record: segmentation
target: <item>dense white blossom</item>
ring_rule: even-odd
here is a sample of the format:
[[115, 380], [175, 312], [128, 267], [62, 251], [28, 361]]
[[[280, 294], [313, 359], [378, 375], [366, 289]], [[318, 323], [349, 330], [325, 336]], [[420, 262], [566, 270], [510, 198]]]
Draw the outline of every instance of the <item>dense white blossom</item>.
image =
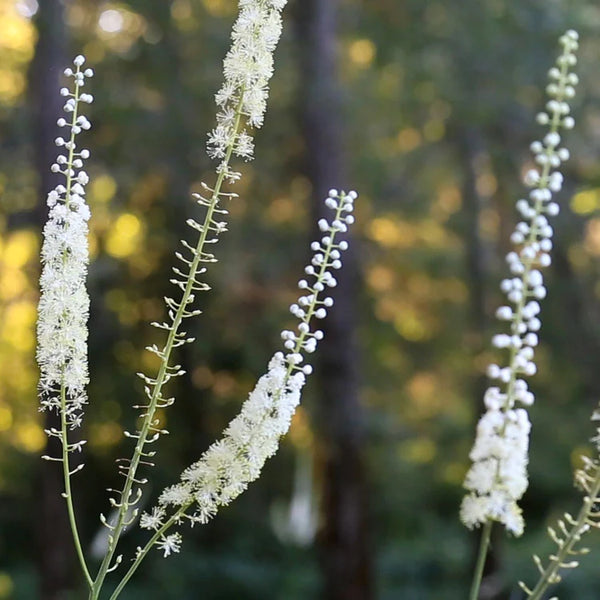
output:
[[[208, 151], [211, 158], [221, 159], [227, 176], [231, 179], [228, 164], [224, 160], [230, 147], [237, 156], [250, 160], [253, 155], [253, 145], [252, 138], [247, 131], [241, 131], [236, 125], [237, 115], [241, 114], [247, 126], [258, 128], [263, 124], [269, 90], [268, 85], [273, 73], [273, 55], [282, 31], [281, 13], [288, 0], [239, 0], [239, 14], [232, 31], [232, 45], [224, 61], [224, 69], [225, 81], [215, 97], [219, 110], [217, 117], [217, 125], [209, 135], [208, 144]], [[237, 178], [233, 172], [233, 181]]]
[[569, 129], [574, 125], [568, 102], [574, 97], [578, 77], [569, 71], [576, 63], [577, 33], [569, 30], [560, 40], [563, 51], [549, 74], [547, 111], [537, 114], [538, 124], [549, 125], [550, 131], [540, 140], [530, 145], [538, 168], [530, 169], [525, 176], [525, 184], [531, 188], [528, 199], [519, 199], [515, 206], [522, 217], [510, 238], [515, 247], [506, 257], [512, 275], [502, 281], [500, 287], [508, 302], [496, 311], [497, 319], [509, 323], [509, 332], [493, 336], [493, 347], [508, 350], [508, 365], [490, 364], [486, 374], [495, 382], [487, 391], [484, 398], [486, 412], [479, 422], [475, 444], [470, 455], [473, 464], [467, 474], [464, 485], [468, 492], [461, 506], [461, 519], [469, 528], [490, 521], [500, 521], [512, 534], [519, 535], [523, 532], [524, 523], [517, 503], [527, 489], [527, 455], [530, 426], [526, 411], [515, 405], [530, 406], [535, 400], [524, 378], [535, 374], [537, 369], [534, 360], [540, 326], [540, 302], [546, 295], [542, 270], [550, 265], [553, 231], [548, 218], [558, 215], [559, 205], [551, 199], [562, 187], [563, 176], [557, 169], [569, 156], [568, 150], [561, 146], [560, 128]]
[[[51, 168], [52, 172], [62, 174], [66, 180], [48, 194], [49, 218], [44, 230], [44, 239], [41, 255], [43, 266], [40, 282], [41, 294], [38, 310], [38, 339], [37, 358], [41, 373], [39, 385], [42, 409], [64, 410], [65, 421], [72, 427], [80, 425], [82, 409], [86, 402], [86, 386], [88, 381], [87, 349], [89, 300], [85, 285], [88, 260], [87, 224], [91, 213], [85, 202], [85, 186], [89, 179], [83, 169], [83, 160], [89, 157], [89, 151], [78, 149], [75, 141], [78, 134], [91, 126], [87, 118], [79, 113], [81, 103], [92, 103], [92, 95], [80, 93], [86, 79], [94, 74], [91, 69], [81, 70], [85, 58], [79, 56], [74, 59], [75, 71], [69, 67], [64, 74], [74, 79], [74, 92], [64, 87], [60, 94], [67, 98], [64, 109], [69, 119], [59, 118], [57, 125], [67, 130], [67, 139], [56, 137], [55, 144], [65, 152], [59, 155]], [[65, 395], [65, 406], [61, 408], [61, 389]]]
[[[270, 360], [266, 374], [261, 377], [243, 405], [241, 411], [228, 425], [221, 440], [214, 443], [199, 460], [182, 473], [180, 482], [165, 489], [159, 497], [159, 505], [149, 514], [142, 515], [141, 527], [157, 530], [167, 521], [167, 511], [187, 510], [191, 505], [195, 506], [194, 513], [185, 515], [194, 523], [206, 523], [215, 515], [220, 507], [228, 504], [245, 490], [249, 483], [257, 479], [267, 459], [277, 452], [280, 439], [289, 429], [294, 412], [299, 403], [306, 376], [312, 372], [312, 368], [304, 363], [304, 355], [315, 351], [318, 341], [324, 337], [319, 329], [311, 330], [311, 320], [325, 318], [327, 309], [333, 305], [331, 297], [322, 297], [324, 290], [337, 284], [331, 272], [342, 267], [341, 254], [349, 246], [345, 240], [337, 241], [336, 236], [347, 231], [348, 225], [353, 223], [353, 203], [357, 196], [356, 192], [342, 193], [332, 189], [325, 203], [335, 214], [331, 222], [324, 220], [319, 224], [324, 236], [311, 244], [314, 253], [311, 263], [304, 269], [308, 279], [299, 280], [299, 287], [304, 293], [289, 309], [300, 320], [296, 331], [286, 330], [281, 333], [287, 353], [277, 352]], [[159, 547], [167, 553], [163, 542]]]

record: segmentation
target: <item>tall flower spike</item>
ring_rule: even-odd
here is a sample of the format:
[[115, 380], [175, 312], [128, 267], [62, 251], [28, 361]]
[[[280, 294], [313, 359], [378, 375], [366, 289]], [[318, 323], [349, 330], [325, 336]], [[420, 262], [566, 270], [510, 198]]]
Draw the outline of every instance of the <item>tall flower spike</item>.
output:
[[541, 325], [539, 301], [547, 295], [541, 268], [549, 266], [553, 231], [547, 218], [558, 215], [559, 205], [552, 201], [552, 194], [561, 190], [563, 176], [557, 169], [569, 156], [569, 151], [561, 145], [560, 128], [569, 129], [574, 125], [568, 101], [574, 97], [578, 77], [569, 70], [576, 64], [577, 32], [569, 31], [559, 39], [563, 50], [549, 74], [547, 110], [537, 116], [538, 123], [549, 126], [549, 131], [542, 140], [533, 142], [531, 149], [540, 168], [526, 173], [525, 182], [530, 187], [529, 200], [521, 199], [515, 205], [523, 218], [510, 238], [516, 248], [506, 256], [512, 276], [501, 281], [501, 289], [509, 302], [497, 310], [496, 318], [509, 323], [509, 332], [493, 336], [492, 344], [509, 352], [507, 367], [493, 364], [488, 367], [488, 375], [495, 383], [485, 393], [484, 402], [487, 411], [478, 423], [476, 440], [470, 455], [473, 464], [467, 474], [464, 485], [468, 492], [461, 505], [461, 520], [469, 528], [491, 521], [498, 521], [517, 537], [523, 533], [524, 521], [518, 503], [528, 486], [527, 471], [530, 424], [526, 410], [517, 406], [530, 406], [535, 400], [524, 378], [536, 374], [534, 354]]
[[[341, 268], [341, 253], [349, 247], [345, 240], [337, 241], [335, 237], [344, 232], [354, 221], [352, 213], [356, 192], [343, 193], [331, 190], [325, 204], [335, 212], [332, 221], [321, 220], [318, 225], [323, 234], [322, 239], [312, 243], [313, 257], [305, 272], [308, 278], [298, 281], [303, 294], [289, 309], [300, 321], [295, 331], [283, 331], [281, 335], [286, 353], [278, 352], [272, 357], [266, 374], [261, 377], [237, 416], [229, 424], [222, 439], [211, 446], [198, 461], [183, 472], [180, 483], [164, 490], [159, 499], [159, 504], [151, 513], [142, 515], [140, 526], [156, 531], [155, 544], [167, 555], [178, 550], [177, 546], [169, 543], [164, 533], [168, 527], [185, 516], [193, 523], [205, 523], [215, 515], [220, 507], [228, 504], [246, 489], [249, 483], [258, 478], [265, 461], [277, 451], [280, 437], [287, 432], [294, 412], [300, 400], [300, 394], [306, 378], [313, 370], [304, 363], [305, 355], [314, 352], [323, 335], [319, 329], [311, 329], [312, 319], [323, 319], [334, 301], [329, 297], [323, 297], [325, 290], [338, 284], [332, 272]], [[195, 504], [195, 512], [190, 515], [184, 513]]]
[[[206, 212], [202, 222], [190, 218], [187, 222], [196, 237], [194, 244], [182, 239], [183, 250], [175, 254], [181, 265], [173, 269], [174, 277], [171, 281], [177, 288], [175, 297], [166, 297], [167, 320], [152, 324], [166, 332], [166, 339], [161, 347], [154, 345], [146, 348], [158, 356], [160, 363], [157, 374], [151, 377], [141, 373], [137, 374], [144, 380], [147, 402], [137, 407], [142, 411], [139, 431], [125, 433], [136, 441], [132, 458], [120, 461], [121, 474], [126, 478], [123, 487], [109, 502], [119, 510], [116, 523], [110, 527], [109, 547], [95, 584], [97, 591], [101, 588], [122, 532], [137, 516], [136, 506], [142, 495], [140, 486], [148, 480], [137, 475], [140, 465], [151, 466], [154, 451], [147, 448], [167, 431], [160, 427], [156, 414], [157, 409], [170, 406], [175, 399], [163, 397], [163, 388], [171, 379], [184, 373], [180, 366], [171, 363], [173, 349], [193, 341], [181, 327], [184, 319], [198, 315], [202, 311], [192, 308], [196, 292], [210, 289], [200, 278], [206, 271], [207, 265], [217, 261], [215, 255], [206, 248], [217, 242], [220, 234], [226, 230], [225, 216], [228, 211], [222, 207], [222, 202], [237, 195], [221, 191], [224, 184], [236, 182], [242, 174], [231, 169], [230, 162], [233, 154], [249, 160], [253, 154], [252, 140], [244, 127], [257, 127], [262, 124], [268, 92], [268, 83], [273, 71], [273, 56], [281, 31], [281, 11], [286, 4], [286, 0], [240, 0], [238, 17], [233, 29], [233, 44], [224, 62], [225, 82], [216, 99], [220, 109], [215, 130], [209, 135], [208, 152], [211, 157], [219, 159], [216, 183], [212, 187], [203, 183], [204, 192], [193, 195]], [[173, 552], [177, 544], [168, 544]]]
[[[183, 250], [175, 255], [181, 264], [173, 269], [174, 277], [169, 281], [177, 287], [181, 298], [165, 297], [168, 319], [163, 322], [156, 322], [152, 325], [166, 331], [168, 338], [163, 346], [152, 345], [146, 349], [157, 355], [161, 362], [159, 373], [153, 378], [139, 372], [144, 383], [148, 403], [142, 406], [142, 418], [149, 423], [138, 432], [125, 434], [139, 441], [138, 458], [133, 461], [135, 471], [140, 457], [150, 458], [153, 453], [142, 451], [144, 445], [153, 442], [166, 431], [159, 427], [154, 417], [155, 409], [170, 406], [174, 400], [162, 396], [162, 387], [171, 379], [184, 373], [180, 366], [168, 364], [173, 349], [195, 340], [179, 329], [183, 319], [199, 315], [202, 311], [192, 308], [196, 292], [210, 290], [210, 286], [200, 280], [209, 265], [217, 261], [216, 256], [205, 247], [217, 243], [220, 234], [227, 231], [226, 217], [229, 212], [221, 206], [222, 201], [237, 197], [234, 193], [222, 192], [223, 181], [235, 182], [240, 174], [231, 170], [230, 161], [233, 154], [249, 159], [253, 156], [253, 140], [243, 128], [244, 124], [257, 127], [262, 124], [268, 93], [268, 82], [273, 72], [273, 54], [281, 33], [281, 11], [286, 4], [285, 0], [241, 0], [239, 15], [233, 27], [232, 46], [224, 61], [225, 83], [215, 98], [220, 109], [217, 118], [218, 125], [209, 136], [208, 152], [211, 157], [222, 159], [217, 169], [218, 179], [214, 188], [202, 183], [203, 193], [193, 195], [198, 204], [206, 211], [203, 223], [191, 218], [186, 223], [198, 237], [197, 243], [193, 245], [182, 239]], [[133, 475], [129, 461], [123, 461], [120, 467], [123, 473]]]
[[48, 194], [49, 218], [44, 230], [44, 239], [41, 255], [43, 266], [40, 282], [41, 294], [38, 309], [37, 336], [38, 340], [37, 357], [40, 368], [40, 410], [56, 411], [60, 417], [60, 429], [52, 427], [46, 430], [47, 436], [58, 438], [62, 447], [61, 457], [43, 456], [47, 460], [62, 462], [64, 489], [62, 496], [65, 500], [77, 554], [87, 582], [91, 587], [91, 579], [79, 538], [71, 491], [71, 477], [83, 467], [83, 463], [72, 469], [70, 462], [70, 453], [81, 451], [85, 441], [69, 442], [68, 431], [81, 425], [84, 407], [87, 402], [86, 387], [88, 380], [87, 350], [89, 299], [86, 289], [87, 266], [89, 258], [87, 237], [90, 212], [85, 202], [85, 187], [90, 179], [82, 166], [91, 153], [85, 149], [77, 149], [76, 138], [82, 131], [90, 129], [91, 123], [80, 112], [81, 103], [92, 103], [93, 96], [81, 92], [86, 80], [94, 75], [92, 69], [83, 69], [84, 57], [80, 55], [73, 60], [74, 68], [67, 68], [63, 73], [73, 80], [73, 89], [61, 88], [61, 95], [66, 98], [64, 109], [66, 116], [58, 119], [58, 126], [67, 130], [67, 139], [58, 136], [54, 142], [62, 150], [50, 170], [64, 176], [64, 181]]
[[[67, 130], [69, 136], [56, 138], [55, 143], [62, 151], [51, 168], [51, 172], [63, 174], [65, 181], [48, 194], [49, 218], [44, 230], [42, 253], [41, 297], [39, 302], [37, 331], [38, 339], [37, 358], [41, 373], [39, 388], [41, 410], [54, 410], [60, 413], [66, 425], [72, 429], [81, 425], [83, 407], [87, 403], [86, 388], [88, 381], [87, 349], [89, 300], [86, 289], [86, 278], [88, 259], [87, 224], [91, 213], [85, 202], [85, 187], [89, 179], [83, 168], [84, 160], [89, 157], [89, 150], [77, 148], [76, 137], [84, 130], [91, 129], [90, 121], [80, 113], [80, 103], [92, 103], [92, 96], [81, 91], [86, 79], [94, 75], [91, 69], [82, 69], [84, 58], [78, 55], [74, 60], [75, 69], [67, 68], [64, 74], [74, 80], [74, 89], [62, 88], [61, 95], [67, 98], [64, 108], [66, 116], [58, 119], [58, 126]], [[63, 445], [67, 444], [64, 432], [52, 429], [46, 433], [60, 439]], [[81, 450], [81, 442], [68, 447], [69, 451]]]

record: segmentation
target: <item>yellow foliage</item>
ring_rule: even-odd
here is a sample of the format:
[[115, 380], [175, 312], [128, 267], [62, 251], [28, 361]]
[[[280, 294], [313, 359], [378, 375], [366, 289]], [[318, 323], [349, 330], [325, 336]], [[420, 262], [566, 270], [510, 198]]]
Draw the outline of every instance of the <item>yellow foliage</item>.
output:
[[379, 217], [372, 220], [368, 228], [368, 231], [371, 238], [386, 247], [393, 247], [404, 248], [413, 246], [416, 238], [414, 228], [406, 222], [400, 221], [391, 217]]
[[234, 4], [226, 0], [203, 0], [203, 4], [207, 12], [212, 15], [218, 17], [222, 17], [230, 15], [233, 13]]
[[116, 422], [107, 422], [105, 423], [98, 423], [90, 425], [89, 430], [89, 443], [92, 448], [103, 449], [113, 446], [119, 442], [123, 435], [121, 427]]
[[368, 39], [361, 39], [353, 41], [349, 48], [349, 54], [352, 61], [355, 65], [361, 68], [369, 67], [372, 63], [376, 54], [376, 48], [374, 43]]
[[12, 412], [10, 408], [6, 406], [0, 406], [0, 432], [6, 431], [10, 429], [13, 423], [13, 417]]
[[0, 275], [0, 300], [7, 301], [19, 296], [27, 289], [28, 283], [27, 278], [23, 272], [19, 270], [4, 268]]
[[574, 195], [570, 204], [573, 212], [583, 215], [592, 213], [600, 209], [600, 188], [598, 188], [580, 192]]
[[8, 573], [0, 572], [0, 599], [7, 599], [11, 598], [14, 590], [14, 585], [11, 577]]
[[408, 152], [416, 148], [421, 145], [422, 141], [422, 137], [420, 132], [414, 128], [410, 127], [401, 130], [397, 136], [397, 141], [400, 151], [404, 152]]
[[94, 177], [90, 183], [89, 187], [90, 195], [90, 203], [99, 202], [104, 203], [110, 201], [115, 195], [117, 188], [117, 184], [113, 177], [107, 174], [102, 174]]
[[46, 441], [46, 436], [42, 428], [36, 422], [27, 422], [19, 424], [15, 428], [15, 446], [24, 451], [30, 453], [35, 453], [39, 452], [45, 447]]
[[124, 213], [118, 217], [114, 225], [108, 233], [106, 244], [106, 249], [109, 254], [117, 258], [123, 258], [129, 256], [136, 250], [139, 245], [142, 232], [142, 224], [139, 218], [132, 214], [128, 213]]
[[34, 326], [36, 319], [36, 308], [33, 303], [26, 301], [21, 301], [10, 304], [5, 310], [2, 330], [2, 337], [4, 341], [11, 345], [13, 349], [25, 352], [32, 350], [35, 343], [34, 330]]
[[395, 275], [394, 270], [383, 265], [376, 265], [369, 269], [366, 275], [368, 285], [373, 290], [379, 293], [389, 291], [394, 287]]
[[37, 236], [31, 231], [23, 230], [16, 232], [9, 236], [2, 255], [3, 261], [8, 267], [13, 267], [17, 268], [22, 267], [36, 255], [38, 250], [38, 241]]
[[18, 12], [15, 2], [2, 2], [0, 6], [0, 21], [2, 28], [0, 39], [0, 63], [2, 67], [0, 71], [0, 104], [14, 105], [19, 99], [25, 89], [25, 73], [29, 62], [33, 55], [36, 33], [32, 23]]

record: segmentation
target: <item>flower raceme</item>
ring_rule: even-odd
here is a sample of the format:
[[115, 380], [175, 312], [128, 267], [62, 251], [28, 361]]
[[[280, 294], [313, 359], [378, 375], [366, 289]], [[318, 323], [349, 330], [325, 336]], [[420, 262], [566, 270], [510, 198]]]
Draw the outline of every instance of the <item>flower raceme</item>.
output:
[[[325, 204], [336, 213], [331, 222], [321, 218], [319, 225], [324, 237], [311, 245], [314, 254], [310, 264], [304, 269], [308, 279], [301, 279], [298, 284], [303, 293], [298, 302], [291, 305], [290, 310], [299, 321], [296, 331], [286, 330], [281, 333], [286, 352], [277, 352], [270, 360], [267, 373], [261, 377], [237, 416], [229, 424], [222, 439], [211, 446], [199, 460], [183, 472], [179, 483], [164, 490], [159, 499], [159, 504], [149, 513], [142, 514], [140, 526], [161, 533], [156, 540], [156, 545], [166, 556], [179, 550], [180, 534], [163, 535], [171, 522], [177, 522], [184, 516], [194, 523], [205, 523], [217, 513], [219, 507], [226, 505], [245, 490], [248, 484], [258, 478], [264, 464], [277, 450], [280, 437], [287, 432], [294, 412], [300, 400], [300, 394], [306, 378], [312, 371], [311, 366], [304, 364], [305, 355], [313, 353], [324, 334], [318, 329], [311, 329], [311, 320], [324, 318], [334, 301], [329, 297], [321, 297], [326, 289], [335, 287], [337, 282], [332, 272], [341, 268], [341, 253], [349, 247], [346, 241], [336, 239], [354, 220], [352, 213], [356, 192], [342, 193], [331, 190]], [[185, 514], [193, 505], [196, 511], [189, 515]], [[169, 511], [173, 515], [167, 520]]]
[[[37, 358], [40, 368], [40, 401], [42, 410], [55, 410], [60, 413], [69, 427], [74, 428], [81, 424], [83, 408], [87, 401], [85, 388], [88, 382], [87, 347], [87, 327], [89, 300], [85, 284], [88, 260], [87, 223], [91, 214], [85, 200], [85, 187], [89, 179], [83, 168], [84, 161], [91, 154], [85, 149], [78, 150], [75, 137], [92, 126], [87, 118], [79, 112], [81, 103], [92, 103], [92, 96], [81, 91], [86, 79], [93, 75], [92, 69], [82, 69], [84, 58], [78, 55], [74, 60], [75, 70], [67, 68], [64, 75], [74, 80], [74, 89], [62, 88], [61, 95], [67, 98], [64, 108], [67, 117], [58, 119], [58, 126], [67, 130], [67, 140], [59, 136], [54, 142], [62, 151], [50, 171], [64, 175], [64, 181], [48, 194], [49, 218], [44, 230], [44, 239], [41, 255], [43, 266], [40, 282], [41, 294], [38, 310], [37, 335], [38, 339]], [[63, 444], [67, 443], [62, 433], [52, 428], [47, 434], [60, 438]]]
[[232, 45], [224, 61], [224, 84], [214, 97], [219, 110], [217, 116], [217, 127], [209, 134], [208, 145], [208, 153], [210, 157], [222, 160], [217, 171], [224, 173], [229, 181], [233, 182], [240, 178], [240, 173], [230, 170], [227, 157], [230, 148], [235, 155], [247, 160], [252, 159], [254, 148], [253, 139], [246, 129], [241, 130], [242, 120], [248, 127], [259, 128], [263, 125], [269, 89], [268, 83], [273, 73], [273, 53], [279, 40], [282, 29], [281, 13], [288, 0], [241, 0], [239, 4], [240, 10], [232, 31]]
[[470, 455], [473, 464], [467, 474], [464, 485], [468, 492], [461, 505], [461, 520], [470, 528], [491, 521], [501, 522], [513, 535], [521, 535], [524, 528], [522, 513], [517, 503], [528, 487], [527, 472], [529, 432], [531, 427], [526, 409], [535, 399], [524, 378], [536, 374], [534, 358], [540, 327], [540, 302], [546, 295], [542, 269], [550, 265], [553, 231], [548, 218], [558, 215], [559, 205], [552, 200], [553, 193], [561, 191], [563, 176], [557, 169], [569, 156], [568, 150], [561, 146], [560, 129], [572, 129], [574, 123], [568, 101], [574, 97], [578, 77], [569, 70], [576, 64], [577, 32], [569, 31], [559, 39], [563, 50], [550, 72], [546, 110], [537, 115], [537, 122], [550, 128], [543, 140], [532, 142], [531, 149], [540, 168], [529, 170], [524, 181], [531, 189], [528, 199], [520, 199], [515, 205], [523, 220], [517, 224], [511, 239], [516, 248], [506, 256], [512, 276], [503, 280], [500, 286], [508, 302], [496, 311], [497, 319], [508, 323], [509, 331], [492, 337], [494, 347], [508, 350], [508, 366], [490, 364], [487, 374], [496, 384], [489, 387], [484, 396], [486, 412], [479, 421], [476, 440]]

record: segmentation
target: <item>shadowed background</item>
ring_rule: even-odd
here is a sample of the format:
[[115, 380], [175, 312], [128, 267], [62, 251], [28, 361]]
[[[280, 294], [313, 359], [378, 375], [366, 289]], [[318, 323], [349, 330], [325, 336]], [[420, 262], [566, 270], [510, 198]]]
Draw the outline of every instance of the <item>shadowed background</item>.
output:
[[[257, 483], [209, 525], [185, 532], [182, 553], [168, 559], [152, 554], [122, 597], [134, 599], [405, 600], [465, 598], [477, 539], [459, 524], [457, 515], [488, 363], [497, 355], [488, 350], [509, 236], [516, 219], [513, 204], [524, 192], [520, 176], [530, 167], [529, 143], [543, 134], [533, 117], [542, 107], [546, 73], [556, 57], [558, 35], [572, 26], [581, 32], [580, 84], [575, 104], [576, 128], [565, 136], [573, 158], [564, 167], [563, 213], [555, 220], [556, 235], [535, 378], [529, 490], [523, 502], [528, 527], [522, 540], [497, 536], [484, 594], [491, 599], [521, 598], [515, 581], [535, 577], [530, 553], [546, 554], [552, 547], [543, 529], [564, 510], [576, 511], [579, 500], [570, 482], [581, 453], [593, 454], [591, 412], [600, 400], [600, 170], [598, 160], [600, 125], [600, 9], [595, 2], [471, 0], [451, 4], [433, 0], [290, 0], [265, 123], [257, 137], [256, 160], [240, 167], [244, 174], [230, 207], [230, 230], [216, 248], [220, 261], [207, 275], [213, 290], [198, 299], [205, 313], [188, 329], [197, 340], [179, 359], [189, 373], [170, 387], [178, 402], [160, 418], [172, 434], [160, 440], [160, 457], [147, 490], [151, 501], [222, 432], [280, 344], [279, 331], [292, 322], [286, 307], [294, 300], [321, 199], [330, 186], [360, 191], [354, 240], [316, 366], [291, 431]], [[0, 0], [0, 599], [53, 600], [85, 597], [75, 566], [56, 466], [38, 460], [45, 450], [44, 416], [37, 411], [34, 337], [40, 231], [46, 215], [44, 196], [55, 183], [47, 170], [57, 153], [60, 71], [80, 51], [96, 72], [88, 133], [91, 221], [90, 401], [84, 428], [86, 469], [74, 479], [76, 502], [86, 548], [103, 547], [98, 514], [107, 510], [105, 488], [119, 486], [114, 460], [132, 452], [121, 428], [132, 428], [142, 387], [134, 372], [153, 369], [153, 357], [141, 349], [157, 339], [147, 322], [161, 319], [173, 249], [185, 232], [184, 219], [197, 214], [189, 194], [214, 176], [203, 146], [216, 114], [212, 97], [222, 81], [221, 65], [238, 5], [232, 0], [135, 0], [116, 2], [81, 0]], [[595, 554], [561, 584], [560, 598], [590, 600], [600, 595]], [[135, 530], [123, 540], [130, 554], [144, 537]]]

